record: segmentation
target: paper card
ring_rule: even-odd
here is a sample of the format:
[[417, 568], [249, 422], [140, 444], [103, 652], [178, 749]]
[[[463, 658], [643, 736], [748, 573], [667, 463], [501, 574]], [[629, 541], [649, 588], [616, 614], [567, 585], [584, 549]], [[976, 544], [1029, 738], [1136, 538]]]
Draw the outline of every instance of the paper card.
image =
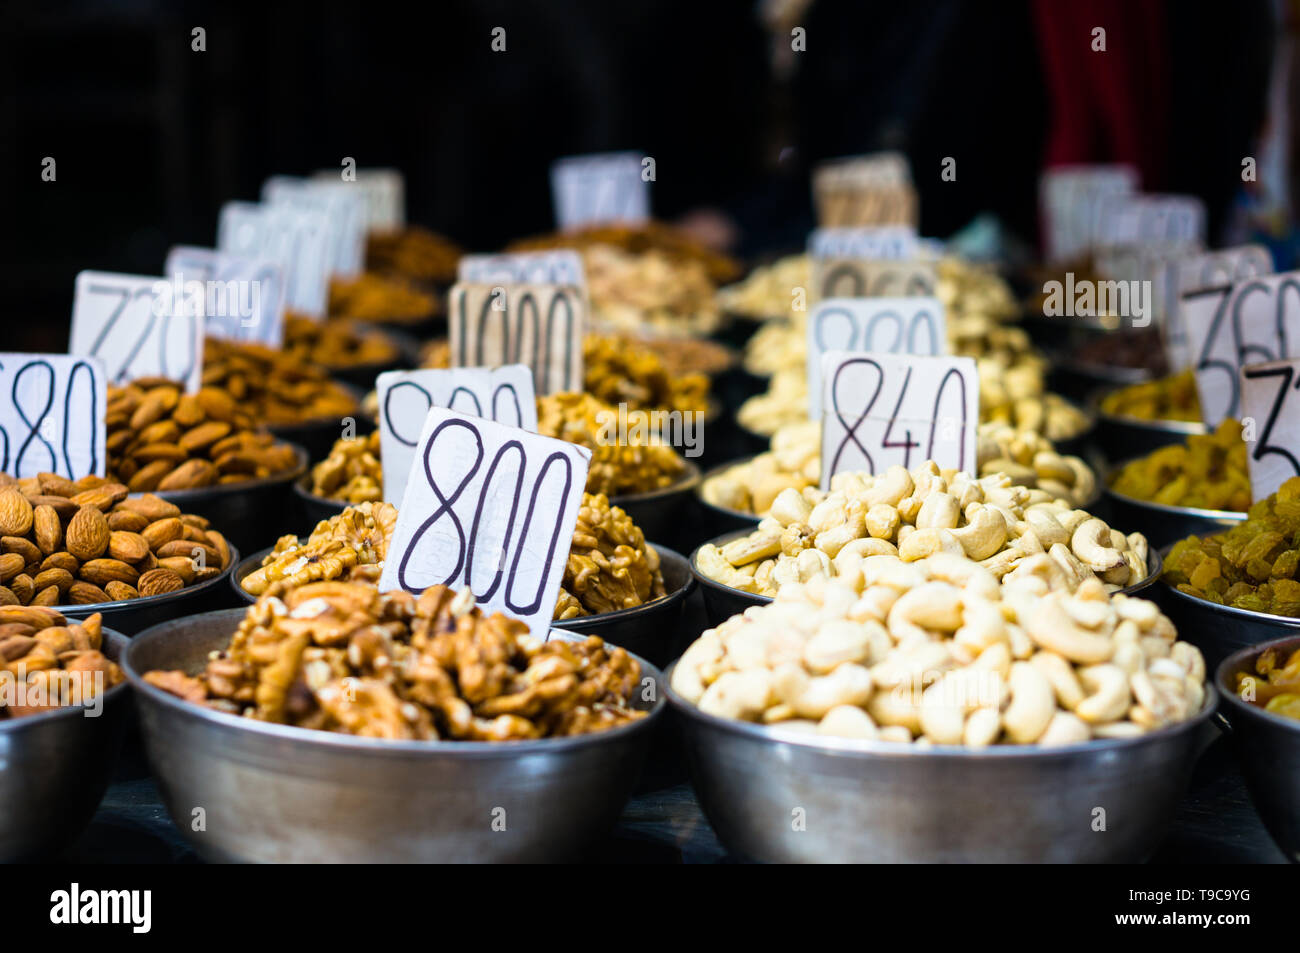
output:
[[1099, 247], [1155, 242], [1180, 242], [1204, 246], [1207, 214], [1204, 204], [1197, 196], [1136, 194], [1106, 194], [1099, 199], [1093, 245]]
[[523, 365], [515, 364], [495, 368], [422, 369], [411, 371], [393, 371], [380, 374], [376, 382], [379, 411], [378, 415], [384, 480], [384, 501], [401, 503], [419, 434], [430, 407], [441, 407], [533, 432], [538, 429], [532, 373]]
[[918, 257], [919, 240], [915, 229], [905, 225], [846, 228], [837, 227], [816, 229], [809, 235], [808, 252], [812, 258], [847, 258], [905, 260]]
[[1077, 165], [1053, 167], [1045, 171], [1039, 180], [1039, 198], [1047, 259], [1053, 263], [1067, 262], [1083, 257], [1091, 250], [1096, 207], [1101, 197], [1111, 194], [1136, 192], [1140, 177], [1134, 167], [1123, 165]]
[[807, 322], [807, 365], [810, 420], [820, 420], [822, 416], [822, 397], [821, 376], [823, 355], [829, 352], [907, 354], [923, 356], [939, 356], [947, 353], [945, 311], [942, 301], [933, 297], [882, 297], [878, 298], [836, 298], [824, 300], [813, 307]]
[[458, 261], [458, 280], [462, 282], [476, 282], [492, 284], [516, 283], [561, 284], [585, 287], [585, 271], [581, 255], [573, 249], [489, 255], [464, 255]]
[[358, 275], [364, 267], [366, 224], [365, 198], [362, 192], [352, 187], [353, 183], [333, 182], [274, 175], [263, 184], [261, 197], [264, 204], [291, 208], [302, 212], [323, 214], [328, 222], [328, 275], [351, 277]]
[[1287, 359], [1242, 367], [1240, 384], [1243, 426], [1243, 437], [1247, 438], [1248, 458], [1253, 500], [1259, 501], [1274, 493], [1285, 480], [1300, 475], [1300, 360]]
[[935, 261], [915, 259], [900, 261], [877, 259], [845, 258], [813, 258], [812, 263], [812, 280], [811, 299], [894, 296], [929, 296], [934, 294], [937, 286], [937, 269]]
[[966, 357], [929, 357], [877, 354], [852, 354], [835, 350], [822, 356], [823, 403], [821, 457], [821, 488], [829, 490], [831, 478], [838, 472], [863, 470], [877, 475], [895, 463], [909, 468], [933, 459], [942, 467], [974, 472], [976, 467], [976, 429], [979, 419], [978, 375], [974, 359]]
[[197, 310], [199, 299], [188, 299], [175, 284], [162, 278], [83, 270], [76, 278], [69, 350], [70, 355], [98, 357], [103, 363], [107, 381], [120, 385], [141, 377], [164, 377], [184, 383], [188, 392], [197, 392], [202, 380], [203, 320]]
[[643, 174], [644, 155], [634, 152], [618, 152], [571, 157], [558, 160], [551, 166], [551, 180], [554, 210], [558, 228], [562, 230], [576, 229], [586, 225], [615, 222], [642, 223], [650, 217], [649, 181]]
[[869, 154], [842, 157], [821, 162], [813, 170], [814, 188], [819, 181], [835, 184], [846, 183], [883, 186], [913, 183], [909, 161], [903, 153], [895, 151], [883, 151]]
[[107, 379], [104, 362], [96, 357], [24, 353], [0, 353], [0, 471], [18, 478], [32, 477], [41, 472], [53, 472], [74, 480], [92, 474], [105, 475]]
[[527, 622], [533, 632], [544, 636], [551, 622], [585, 486], [591, 454], [587, 448], [437, 407], [428, 410], [400, 507], [398, 520], [380, 581], [380, 591], [402, 588], [415, 593], [439, 583], [458, 589], [468, 586], [485, 612], [499, 610]]
[[405, 191], [404, 176], [397, 169], [355, 169], [353, 178], [344, 180], [341, 168], [333, 170], [320, 170], [311, 177], [313, 181], [333, 184], [338, 183], [354, 188], [361, 193], [364, 212], [364, 226], [366, 231], [393, 231], [402, 229], [405, 225]]
[[919, 218], [919, 203], [916, 191], [911, 184], [870, 185], [841, 181], [814, 185], [814, 195], [818, 225], [825, 227], [840, 227], [906, 225], [915, 228]]
[[1245, 279], [1232, 285], [1183, 295], [1179, 305], [1186, 332], [1205, 424], [1212, 428], [1227, 417], [1240, 417], [1240, 373], [1242, 366], [1300, 357], [1300, 271]]
[[451, 363], [453, 367], [492, 367], [507, 364], [524, 364], [532, 371], [537, 395], [583, 390], [583, 343], [588, 308], [584, 289], [566, 285], [457, 283], [449, 293], [449, 316]]
[[1186, 331], [1179, 309], [1179, 302], [1182, 295], [1226, 285], [1258, 275], [1271, 274], [1274, 270], [1272, 257], [1267, 248], [1261, 245], [1245, 245], [1231, 248], [1188, 255], [1166, 263], [1160, 286], [1163, 290], [1165, 313], [1163, 325], [1163, 339], [1168, 363], [1175, 373], [1191, 366]]
[[167, 257], [164, 273], [175, 288], [179, 284], [187, 297], [197, 297], [201, 302], [206, 335], [237, 341], [260, 343], [276, 349], [282, 345], [285, 283], [283, 270], [279, 264], [269, 259], [245, 258], [210, 249], [191, 246], [173, 246]]
[[220, 211], [217, 250], [239, 257], [275, 261], [283, 270], [286, 284], [284, 297], [286, 307], [309, 316], [324, 318], [327, 306], [329, 270], [329, 225], [327, 217], [319, 212], [307, 212], [286, 206], [273, 206], [242, 202], [227, 202]]

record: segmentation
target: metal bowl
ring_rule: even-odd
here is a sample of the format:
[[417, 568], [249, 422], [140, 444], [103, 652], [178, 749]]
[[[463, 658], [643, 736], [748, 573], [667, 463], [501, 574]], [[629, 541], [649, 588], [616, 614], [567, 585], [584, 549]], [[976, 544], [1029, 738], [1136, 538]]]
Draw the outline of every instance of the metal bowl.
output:
[[[306, 449], [310, 460], [319, 460], [327, 456], [335, 443], [342, 435], [343, 415], [302, 421], [290, 424], [267, 425], [270, 432], [280, 439], [294, 443]], [[364, 392], [358, 388], [336, 381], [355, 397], [356, 407], [347, 417], [353, 420], [356, 436], [364, 436], [377, 427], [374, 420], [363, 411]]]
[[1074, 400], [1082, 401], [1099, 389], [1113, 389], [1151, 380], [1155, 376], [1148, 368], [1105, 365], [1075, 360], [1063, 356], [1053, 361], [1048, 377], [1049, 389]]
[[670, 486], [642, 493], [617, 495], [609, 498], [610, 504], [621, 508], [641, 530], [646, 539], [662, 540], [681, 549], [683, 542], [694, 543], [693, 534], [682, 517], [701, 478], [698, 466], [689, 459], [683, 458], [685, 468], [681, 477]]
[[745, 529], [751, 531], [757, 526], [761, 518], [755, 514], [725, 507], [708, 502], [704, 496], [704, 487], [708, 481], [723, 474], [734, 467], [749, 463], [758, 455], [749, 455], [715, 466], [703, 474], [694, 492], [697, 507], [702, 515], [701, 525], [713, 535]]
[[649, 543], [659, 555], [667, 594], [662, 598], [628, 609], [553, 622], [555, 628], [585, 636], [594, 635], [647, 659], [657, 666], [664, 666], [684, 650], [685, 633], [681, 625], [688, 597], [695, 590], [696, 580], [688, 560], [675, 551], [656, 544]]
[[194, 489], [157, 492], [158, 496], [175, 504], [184, 512], [204, 516], [234, 545], [245, 551], [262, 547], [268, 538], [274, 539], [292, 529], [293, 510], [290, 485], [307, 471], [309, 456], [301, 445], [290, 444], [295, 453], [296, 464], [287, 471], [270, 477]]
[[[201, 670], [210, 651], [225, 648], [244, 611], [231, 610], [167, 622], [135, 637], [122, 665], [134, 687], [147, 751], [169, 812], [192, 847], [207, 860], [301, 863], [342, 862], [537, 862], [568, 858], [614, 823], [641, 770], [655, 723], [662, 714], [663, 674], [643, 660], [644, 673], [655, 680], [654, 702], [636, 702], [651, 714], [643, 720], [606, 732], [575, 737], [514, 742], [400, 742], [338, 734], [252, 720], [193, 705], [142, 681], [142, 673], [155, 669]], [[206, 830], [195, 833], [190, 820], [195, 807], [205, 809]]]
[[1104, 494], [1114, 522], [1129, 529], [1143, 532], [1153, 547], [1163, 547], [1191, 535], [1201, 536], [1223, 532], [1246, 519], [1247, 513], [1168, 505], [1141, 500], [1115, 491], [1111, 486], [1119, 471], [1130, 461], [1117, 465], [1104, 483]]
[[1097, 425], [1093, 440], [1095, 444], [1108, 462], [1144, 456], [1160, 447], [1184, 442], [1189, 435], [1205, 435], [1208, 431], [1202, 422], [1166, 420], [1146, 420], [1134, 417], [1106, 413], [1100, 410], [1099, 401], [1095, 401]]
[[302, 518], [297, 525], [316, 526], [321, 520], [326, 520], [342, 512], [350, 504], [345, 501], [317, 495], [311, 492], [311, 473], [307, 472], [294, 482], [293, 490]]
[[158, 623], [181, 616], [229, 607], [234, 604], [229, 591], [229, 580], [240, 561], [240, 553], [237, 547], [230, 545], [230, 561], [218, 575], [191, 586], [165, 594], [99, 603], [62, 605], [51, 607], [72, 619], [83, 619], [97, 612], [103, 614], [103, 624], [126, 636], [131, 636]]
[[1223, 661], [1217, 669], [1216, 684], [1223, 699], [1223, 713], [1231, 727], [1232, 742], [1257, 811], [1277, 845], [1292, 863], [1300, 863], [1300, 721], [1271, 713], [1242, 700], [1236, 693], [1234, 675], [1242, 671], [1253, 672], [1255, 659], [1267, 648], [1276, 648], [1283, 660], [1300, 647], [1300, 634], [1238, 651]]
[[708, 715], [667, 688], [666, 693], [683, 726], [684, 743], [693, 784], [707, 818], [727, 849], [742, 858], [768, 862], [875, 863], [1136, 862], [1155, 851], [1184, 793], [1215, 708], [1215, 691], [1208, 685], [1205, 709], [1191, 720], [1135, 739], [1093, 741], [1057, 748], [1006, 745], [977, 749], [943, 745], [924, 749], [896, 743], [822, 737]]
[[[708, 624], [713, 627], [752, 606], [768, 604], [774, 597], [750, 593], [723, 584], [705, 575], [698, 567], [699, 546], [690, 554], [691, 569], [700, 585]], [[1136, 594], [1154, 585], [1160, 577], [1163, 567], [1162, 554], [1152, 546], [1148, 552], [1148, 575], [1138, 582], [1122, 588], [1116, 591], [1128, 595]], [[721, 535], [709, 542], [719, 548], [736, 539], [749, 535], [752, 530], [741, 530]]]
[[[0, 862], [51, 858], [77, 838], [90, 821], [109, 784], [126, 725], [130, 691], [125, 682], [104, 692], [100, 715], [88, 718], [83, 707], [68, 707], [26, 717], [0, 720], [0, 825]], [[103, 652], [119, 663], [129, 642], [123, 635], [105, 627], [103, 631]]]

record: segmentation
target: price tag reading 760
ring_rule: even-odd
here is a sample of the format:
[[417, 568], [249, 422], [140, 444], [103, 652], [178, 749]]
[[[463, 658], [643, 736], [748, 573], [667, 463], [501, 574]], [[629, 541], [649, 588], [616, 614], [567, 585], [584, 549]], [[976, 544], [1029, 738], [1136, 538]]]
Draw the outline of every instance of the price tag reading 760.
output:
[[882, 472], [894, 463], [909, 468], [934, 459], [940, 467], [974, 472], [976, 465], [976, 425], [979, 419], [977, 370], [974, 359], [962, 357], [926, 357], [880, 354], [856, 354], [831, 351], [823, 357], [823, 404], [821, 458], [821, 488], [828, 489], [835, 473], [850, 471]]
[[437, 583], [460, 589], [467, 586], [485, 611], [499, 610], [527, 622], [534, 633], [543, 638], [550, 625], [586, 481], [591, 453], [584, 447], [436, 407], [427, 413], [401, 503], [398, 520], [380, 581], [380, 591], [402, 588], [415, 594]]
[[1248, 463], [1254, 500], [1262, 500], [1277, 490], [1286, 479], [1300, 475], [1300, 360], [1293, 359], [1245, 366], [1241, 372], [1241, 399], [1244, 423], [1243, 435], [1247, 437]]

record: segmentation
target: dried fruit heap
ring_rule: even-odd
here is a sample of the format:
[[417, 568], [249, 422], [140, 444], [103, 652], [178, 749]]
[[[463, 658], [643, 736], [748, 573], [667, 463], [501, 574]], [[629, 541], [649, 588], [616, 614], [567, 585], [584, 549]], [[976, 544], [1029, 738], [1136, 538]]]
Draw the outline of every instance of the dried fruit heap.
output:
[[359, 412], [359, 403], [353, 393], [329, 378], [324, 368], [302, 362], [286, 352], [259, 345], [208, 338], [206, 342], [202, 380], [204, 386], [222, 389], [254, 420], [272, 426], [342, 418]]
[[380, 434], [378, 430], [364, 437], [342, 438], [335, 442], [327, 458], [313, 466], [311, 473], [311, 493], [322, 497], [354, 503], [382, 500], [383, 491]]
[[364, 329], [345, 321], [322, 322], [291, 312], [285, 315], [283, 350], [297, 362], [316, 365], [328, 368], [346, 368], [394, 361], [398, 356], [397, 349], [391, 340], [376, 330]]
[[371, 272], [366, 272], [354, 279], [333, 279], [329, 291], [329, 314], [331, 319], [339, 318], [376, 322], [415, 323], [431, 316], [436, 311], [437, 301], [434, 296], [418, 289], [404, 278], [386, 276]]
[[282, 536], [258, 569], [244, 578], [240, 585], [252, 595], [270, 594], [281, 595], [297, 587], [313, 582], [331, 580], [363, 581], [377, 585], [397, 521], [397, 508], [389, 503], [366, 503], [348, 507], [340, 514], [318, 523], [306, 541], [301, 543], [295, 535]]
[[1235, 689], [1242, 699], [1263, 708], [1267, 711], [1284, 717], [1300, 720], [1300, 649], [1295, 650], [1279, 665], [1279, 648], [1270, 648], [1259, 655], [1253, 666], [1253, 671], [1237, 672], [1235, 680]]
[[38, 605], [89, 604], [165, 594], [219, 575], [232, 557], [224, 536], [203, 517], [182, 513], [178, 506], [151, 494], [128, 497], [126, 486], [92, 476], [73, 482], [52, 473], [18, 480], [0, 473], [0, 605]]
[[[102, 653], [102, 617], [98, 612], [71, 624], [58, 612], [47, 607], [0, 607], [0, 700], [0, 720], [38, 714], [63, 705], [83, 703], [124, 681], [125, 677], [118, 665]], [[23, 684], [21, 694], [16, 689], [20, 680]]]
[[1120, 494], [1165, 505], [1243, 512], [1249, 508], [1252, 494], [1241, 424], [1237, 420], [1225, 419], [1211, 435], [1190, 435], [1185, 443], [1162, 447], [1142, 458], [1131, 462], [1122, 469], [1111, 487]]
[[543, 643], [529, 635], [526, 625], [499, 613], [484, 617], [468, 595], [435, 585], [417, 597], [401, 591], [381, 594], [367, 585], [330, 582], [303, 586], [281, 599], [267, 595], [251, 606], [228, 646], [195, 678], [178, 671], [149, 671], [146, 681], [185, 700], [264, 721], [385, 739], [506, 741], [575, 735], [611, 729], [645, 716], [630, 705], [640, 681], [640, 665], [623, 650], [594, 637], [580, 643], [554, 641]]

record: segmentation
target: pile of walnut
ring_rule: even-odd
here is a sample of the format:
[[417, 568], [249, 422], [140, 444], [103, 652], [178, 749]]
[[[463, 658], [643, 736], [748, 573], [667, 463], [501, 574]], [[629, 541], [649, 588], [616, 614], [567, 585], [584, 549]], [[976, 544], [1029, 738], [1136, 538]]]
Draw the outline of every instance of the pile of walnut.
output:
[[[783, 426], [771, 438], [769, 451], [732, 466], [703, 482], [700, 492], [707, 503], [744, 513], [766, 516], [777, 495], [786, 488], [802, 489], [820, 484], [820, 423], [805, 420]], [[977, 457], [978, 473], [983, 476], [1006, 472], [1015, 484], [1044, 490], [1076, 507], [1087, 504], [1097, 494], [1096, 475], [1081, 458], [1059, 454], [1041, 434], [998, 423], [979, 424]]]
[[[57, 707], [86, 702], [126, 680], [121, 668], [102, 653], [102, 615], [96, 612], [83, 620], [70, 623], [58, 612], [49, 608], [6, 606], [0, 608], [0, 720], [35, 715]], [[18, 681], [24, 682], [22, 694], [17, 691]]]
[[704, 633], [682, 656], [673, 674], [672, 689], [705, 712], [814, 734], [928, 745], [1035, 744], [1052, 747], [1098, 739], [1131, 737], [1195, 717], [1205, 704], [1205, 661], [1195, 646], [1177, 640], [1173, 624], [1151, 602], [1118, 594], [1110, 597], [1097, 579], [1086, 580], [1073, 594], [1051, 590], [1040, 576], [1002, 585], [985, 569], [958, 557], [942, 554], [908, 564], [893, 556], [869, 556], [854, 579], [821, 579], [785, 588], [772, 604], [753, 608]]
[[666, 594], [658, 553], [646, 544], [643, 532], [621, 508], [611, 506], [603, 494], [584, 494], [575, 529], [553, 618], [557, 621], [633, 608], [662, 597]]
[[301, 314], [286, 311], [284, 321], [283, 350], [296, 361], [331, 368], [349, 368], [361, 365], [380, 364], [396, 361], [400, 355], [393, 341], [377, 330], [364, 328], [344, 320], [318, 321]]
[[1073, 591], [1095, 576], [1111, 592], [1147, 578], [1148, 541], [1139, 533], [1124, 535], [1090, 514], [1056, 499], [1047, 491], [1014, 485], [1005, 473], [975, 479], [962, 472], [942, 471], [932, 460], [911, 470], [894, 465], [880, 475], [844, 472], [833, 477], [830, 494], [814, 488], [782, 490], [754, 533], [719, 547], [707, 543], [698, 550], [696, 564], [701, 572], [720, 583], [755, 594], [774, 595], [782, 586], [823, 576], [852, 576], [866, 557], [890, 554], [910, 563], [940, 552], [972, 561], [1003, 581], [1039, 576], [1054, 590]]
[[196, 394], [187, 394], [178, 383], [163, 379], [139, 379], [123, 387], [109, 386], [106, 419], [107, 472], [111, 478], [126, 485], [131, 492], [170, 492], [265, 478], [292, 470], [299, 463], [293, 448], [261, 430], [251, 410], [220, 387], [204, 386]]
[[587, 492], [614, 496], [648, 492], [669, 486], [681, 478], [686, 468], [682, 458], [668, 445], [638, 440], [633, 428], [638, 420], [642, 421], [642, 430], [649, 430], [650, 419], [640, 412], [629, 412], [627, 441], [622, 440], [618, 430], [619, 412], [586, 393], [561, 393], [537, 398], [538, 433], [584, 446], [592, 451], [586, 487]]
[[337, 420], [359, 413], [359, 402], [351, 392], [330, 378], [324, 368], [299, 361], [284, 351], [253, 343], [228, 341], [209, 337], [206, 341], [202, 380], [204, 386], [222, 389], [254, 420], [273, 426], [331, 419]]
[[325, 498], [353, 503], [381, 501], [383, 484], [379, 430], [363, 437], [343, 438], [336, 441], [326, 459], [314, 465], [311, 471], [311, 493]]
[[630, 704], [640, 685], [640, 665], [623, 650], [594, 637], [579, 643], [537, 640], [524, 624], [499, 613], [484, 617], [469, 594], [435, 585], [417, 597], [402, 591], [383, 593], [367, 585], [329, 582], [306, 585], [280, 598], [265, 596], [249, 608], [228, 648], [214, 657], [196, 678], [179, 671], [151, 671], [146, 681], [185, 700], [264, 721], [384, 739], [502, 741], [568, 736], [607, 730], [645, 717]]
[[246, 576], [240, 583], [244, 590], [253, 595], [271, 594], [280, 595], [309, 583], [334, 580], [364, 582], [373, 586], [377, 585], [397, 521], [398, 509], [390, 503], [365, 502], [345, 508], [341, 513], [319, 523], [304, 542], [291, 534], [281, 537], [258, 569]]
[[92, 475], [73, 482], [53, 473], [18, 480], [0, 473], [0, 605], [81, 605], [162, 595], [217, 576], [230, 564], [231, 550], [225, 539], [204, 517], [182, 513], [177, 505], [153, 495], [129, 496], [126, 486]]

